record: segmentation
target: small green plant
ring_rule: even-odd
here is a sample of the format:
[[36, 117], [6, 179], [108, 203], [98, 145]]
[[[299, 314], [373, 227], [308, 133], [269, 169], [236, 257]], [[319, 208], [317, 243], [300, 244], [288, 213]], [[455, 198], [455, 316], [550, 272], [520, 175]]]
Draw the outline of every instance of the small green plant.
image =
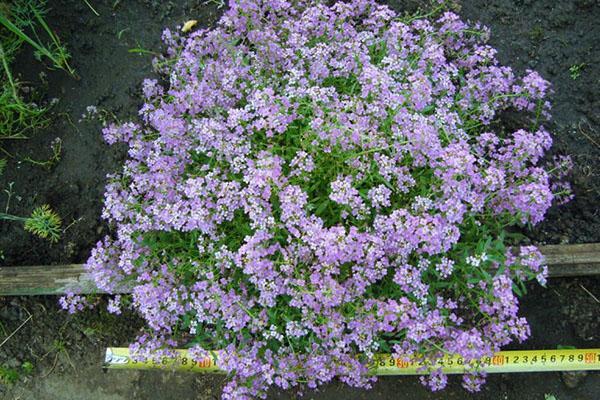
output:
[[52, 348], [53, 350], [58, 352], [65, 351], [66, 349], [66, 347], [65, 342], [61, 339], [55, 339], [52, 344]]
[[0, 58], [3, 74], [0, 74], [0, 139], [27, 139], [27, 131], [45, 126], [49, 121], [46, 113], [48, 107], [41, 106], [33, 101], [28, 101], [24, 100], [20, 93], [20, 83], [13, 78], [9, 65], [10, 55], [0, 40]]
[[545, 394], [544, 400], [559, 400], [552, 394]]
[[10, 385], [15, 383], [24, 375], [30, 375], [34, 368], [34, 366], [30, 361], [26, 361], [18, 368], [13, 368], [6, 365], [0, 366], [0, 384]]
[[55, 212], [50, 209], [48, 205], [44, 205], [34, 210], [29, 218], [25, 219], [24, 229], [44, 239], [48, 239], [52, 242], [56, 242], [60, 237], [61, 218]]
[[9, 212], [10, 206], [11, 201], [14, 195], [13, 186], [14, 186], [14, 182], [10, 182], [8, 185], [7, 189], [4, 189], [4, 191], [7, 195], [7, 199], [5, 209], [5, 211], [3, 212], [7, 213]]
[[20, 376], [19, 372], [17, 369], [8, 367], [6, 366], [0, 366], [0, 383], [7, 385], [10, 385], [15, 383], [19, 380]]
[[544, 37], [544, 31], [542, 26], [538, 24], [539, 25], [536, 25], [530, 30], [529, 35], [530, 39], [535, 42], [540, 42]]
[[[6, 10], [0, 10], [0, 24], [13, 34], [20, 40], [29, 44], [35, 49], [35, 57], [40, 60], [44, 57], [48, 59], [52, 62], [53, 67], [63, 69], [71, 75], [76, 76], [75, 70], [68, 63], [70, 55], [66, 49], [62, 44], [59, 38], [49, 26], [44, 19], [43, 2], [38, 3], [30, 1], [18, 1], [13, 3], [8, 13]], [[38, 31], [40, 26], [45, 35], [50, 40], [46, 45]], [[30, 34], [26, 33], [28, 30]]]
[[34, 367], [33, 363], [26, 361], [21, 366], [21, 368], [25, 374], [29, 374], [33, 371]]
[[61, 159], [62, 149], [62, 140], [57, 137], [52, 141], [51, 146], [52, 153], [51, 157], [47, 160], [41, 161], [33, 159], [29, 157], [24, 158], [24, 161], [49, 169], [56, 165]]
[[[36, 93], [23, 85], [13, 75], [10, 68], [11, 63], [23, 43], [28, 43], [34, 47], [36, 57], [40, 59], [47, 56], [52, 62], [54, 67], [65, 69], [74, 76], [74, 70], [67, 64], [68, 54], [58, 38], [44, 20], [43, 1], [35, 0], [16, 0], [11, 2], [0, 2], [0, 139], [26, 139], [30, 131], [45, 127], [49, 122], [47, 112], [52, 104], [46, 105], [36, 99]], [[50, 38], [43, 41], [42, 37]]]
[[112, 123], [120, 124], [119, 118], [110, 110], [102, 108], [92, 105], [86, 107], [86, 111], [83, 113], [79, 122], [86, 121], [96, 121], [100, 122], [104, 127]]
[[23, 222], [25, 230], [42, 238], [50, 240], [52, 242], [56, 242], [59, 240], [61, 231], [61, 218], [47, 205], [43, 205], [33, 210], [31, 217], [24, 217], [16, 216], [6, 213], [0, 213], [0, 220], [9, 220]]
[[75, 366], [72, 361], [67, 349], [67, 345], [61, 335], [61, 338], [53, 340], [50, 351], [43, 356], [42, 358], [49, 354], [54, 353], [54, 359], [52, 368], [50, 369], [50, 373], [54, 369], [57, 364], [60, 355], [62, 354], [72, 368], [76, 370]]
[[580, 64], [575, 64], [570, 67], [569, 69], [570, 77], [574, 80], [578, 79], [580, 77], [582, 70], [586, 67], [587, 63], [578, 63]]

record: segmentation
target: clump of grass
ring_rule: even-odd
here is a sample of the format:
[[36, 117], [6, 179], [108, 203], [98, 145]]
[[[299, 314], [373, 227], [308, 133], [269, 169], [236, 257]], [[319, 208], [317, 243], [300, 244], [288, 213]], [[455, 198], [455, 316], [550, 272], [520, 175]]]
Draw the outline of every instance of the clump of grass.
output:
[[[65, 70], [66, 72], [75, 77], [75, 71], [69, 64], [70, 55], [58, 37], [45, 21], [44, 16], [44, 8], [45, 2], [28, 0], [30, 1], [17, 1], [12, 4], [9, 12], [10, 16], [4, 11], [0, 10], [0, 24], [14, 35], [21, 41], [30, 44], [35, 50], [35, 55], [38, 60], [45, 58], [51, 61], [53, 67]], [[46, 36], [46, 41], [41, 37]]]
[[0, 383], [7, 385], [11, 385], [15, 383], [19, 380], [20, 376], [19, 371], [13, 368], [11, 368], [4, 366], [0, 366]]
[[37, 0], [17, 0], [8, 3], [0, 1], [0, 139], [26, 139], [31, 131], [42, 128], [48, 124], [49, 120], [47, 112], [51, 105], [45, 105], [33, 98], [31, 93], [26, 95], [23, 85], [13, 75], [10, 66], [17, 52], [25, 42], [34, 48], [34, 54], [38, 60], [46, 59], [50, 61], [50, 67], [62, 69], [75, 77], [75, 71], [68, 63], [70, 56], [63, 44], [44, 19], [44, 10], [45, 2]]
[[5, 365], [0, 365], [0, 384], [9, 385], [16, 383], [22, 376], [31, 374], [35, 366], [30, 362], [26, 361], [21, 365], [20, 369], [16, 368], [9, 367]]
[[0, 60], [2, 65], [0, 77], [0, 139], [26, 139], [28, 132], [38, 128], [44, 127], [50, 121], [46, 113], [48, 108], [31, 101], [27, 101], [21, 96], [20, 85], [13, 77], [9, 65], [9, 54], [0, 40]]
[[22, 217], [13, 215], [6, 213], [0, 213], [0, 220], [9, 220], [23, 222], [25, 230], [42, 238], [47, 239], [52, 242], [57, 242], [60, 238], [62, 222], [60, 216], [47, 205], [43, 205], [36, 208], [29, 217]]
[[571, 79], [576, 80], [581, 76], [582, 70], [586, 67], [587, 63], [578, 63], [580, 64], [576, 64], [572, 65], [569, 69], [569, 72]]

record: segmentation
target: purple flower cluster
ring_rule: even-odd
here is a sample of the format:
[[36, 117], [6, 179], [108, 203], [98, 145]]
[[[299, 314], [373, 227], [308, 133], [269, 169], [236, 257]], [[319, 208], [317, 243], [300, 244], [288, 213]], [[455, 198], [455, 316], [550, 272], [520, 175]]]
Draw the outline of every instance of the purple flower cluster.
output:
[[[109, 291], [125, 281], [134, 287], [128, 304], [147, 321], [147, 330], [131, 348], [139, 358], [168, 354], [174, 345], [190, 344], [199, 358], [209, 349], [223, 350], [219, 364], [232, 375], [222, 397], [232, 399], [263, 397], [271, 385], [286, 389], [305, 382], [311, 389], [336, 377], [350, 385], [369, 388], [368, 360], [381, 351], [436, 360], [446, 351], [462, 355], [468, 364], [530, 334], [527, 322], [518, 316], [518, 301], [512, 286], [533, 278], [545, 281], [544, 262], [536, 247], [514, 248], [504, 234], [506, 227], [541, 222], [553, 199], [551, 172], [541, 162], [552, 141], [538, 120], [548, 115], [548, 83], [533, 71], [519, 78], [507, 67], [498, 64], [483, 27], [466, 25], [452, 12], [441, 13], [435, 19], [399, 18], [387, 7], [370, 0], [353, 0], [329, 6], [308, 1], [233, 0], [217, 26], [183, 36], [166, 30], [167, 55], [156, 63], [169, 80], [165, 88], [152, 79], [144, 82], [140, 122], [106, 126], [104, 133], [107, 142], [126, 142], [130, 151], [122, 172], [107, 185], [103, 216], [116, 226], [116, 235], [100, 242], [86, 265], [100, 288]], [[501, 130], [496, 122], [504, 110], [519, 111], [530, 119], [535, 129]], [[434, 390], [443, 389], [448, 379], [433, 368], [425, 382]], [[467, 389], [476, 390], [484, 379], [475, 370], [463, 380]], [[109, 304], [112, 312], [119, 313], [120, 297]]]
[[79, 295], [75, 295], [71, 290], [64, 296], [59, 299], [59, 303], [62, 309], [66, 311], [70, 314], [83, 311], [89, 308], [93, 308], [93, 304], [90, 304], [86, 298]]

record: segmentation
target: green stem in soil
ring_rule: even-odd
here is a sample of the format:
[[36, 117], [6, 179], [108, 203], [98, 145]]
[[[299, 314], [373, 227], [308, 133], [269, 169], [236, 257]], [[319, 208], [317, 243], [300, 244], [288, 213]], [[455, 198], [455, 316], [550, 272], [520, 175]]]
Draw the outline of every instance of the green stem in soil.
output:
[[87, 0], [83, 0], [84, 2], [91, 10], [96, 16], [100, 16], [100, 15], [94, 8]]
[[33, 8], [32, 10], [35, 17], [40, 25], [46, 32], [50, 38], [54, 47], [54, 51], [52, 51], [48, 48], [34, 40], [21, 29], [12, 22], [4, 15], [0, 12], [0, 24], [2, 25], [14, 34], [20, 39], [28, 43], [40, 54], [46, 57], [52, 61], [55, 67], [60, 68], [66, 71], [71, 75], [75, 77], [76, 75], [74, 69], [71, 68], [67, 62], [68, 54], [58, 38], [46, 23], [39, 10]]
[[0, 43], [0, 58], [9, 83], [11, 87], [12, 92], [14, 100], [18, 102], [20, 101], [20, 100], [17, 93], [15, 84], [9, 67], [7, 61], [6, 55], [2, 43]]
[[16, 216], [9, 214], [0, 212], [0, 220], [7, 220], [24, 222], [28, 219], [27, 218]]

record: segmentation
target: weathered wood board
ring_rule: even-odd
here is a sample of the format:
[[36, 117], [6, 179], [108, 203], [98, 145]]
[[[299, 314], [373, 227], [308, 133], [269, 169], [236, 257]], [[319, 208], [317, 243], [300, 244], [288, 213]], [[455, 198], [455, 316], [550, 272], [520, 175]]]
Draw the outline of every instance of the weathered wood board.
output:
[[[0, 296], [33, 295], [56, 295], [71, 292], [80, 294], [103, 293], [95, 287], [91, 276], [81, 264], [69, 264], [71, 265], [40, 266], [0, 267]], [[550, 277], [567, 277], [600, 275], [600, 242], [591, 244], [557, 245], [539, 246], [546, 259]], [[127, 288], [125, 285], [120, 291], [127, 292]]]

